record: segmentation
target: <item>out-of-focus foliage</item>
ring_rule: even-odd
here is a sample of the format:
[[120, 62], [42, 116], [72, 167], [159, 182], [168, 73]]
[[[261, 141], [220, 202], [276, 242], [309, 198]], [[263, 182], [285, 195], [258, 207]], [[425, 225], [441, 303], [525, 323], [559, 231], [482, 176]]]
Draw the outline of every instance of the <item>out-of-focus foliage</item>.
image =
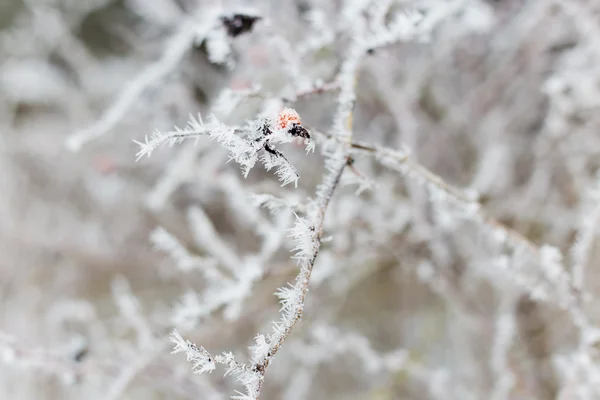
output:
[[[214, 366], [206, 354], [219, 354], [232, 371], [244, 375], [233, 361], [253, 363], [252, 356], [272, 350], [264, 335], [280, 317], [277, 292], [286, 312], [304, 311], [265, 374], [261, 399], [600, 399], [598, 254], [600, 121], [600, 7], [592, 0], [376, 0], [217, 1], [211, 0], [1, 0], [0, 17], [0, 399], [225, 399], [244, 385], [219, 373], [194, 375], [182, 357], [170, 354], [169, 335], [175, 327], [183, 334], [177, 349], [201, 358], [197, 370], [210, 371]], [[246, 122], [271, 118], [286, 106], [296, 110], [318, 146], [307, 155], [302, 143], [281, 135], [277, 147], [287, 162], [264, 147], [270, 139], [251, 137], [262, 146], [242, 156], [267, 154], [266, 166], [287, 167], [282, 178], [299, 184], [280, 187], [277, 175], [256, 166], [247, 175], [229, 157], [242, 147], [231, 145]], [[156, 132], [171, 132], [198, 114], [215, 116], [223, 130], [185, 141]], [[301, 303], [285, 285], [300, 274], [292, 249], [309, 265], [317, 235], [320, 245], [306, 296]], [[320, 186], [337, 154], [331, 147], [336, 140], [352, 155], [338, 184]], [[179, 143], [150, 149], [153, 156], [135, 161], [145, 137]], [[326, 187], [336, 188], [327, 207], [310, 208], [321, 200]], [[323, 231], [316, 233], [307, 216], [323, 220]], [[205, 129], [192, 123], [187, 132]]]

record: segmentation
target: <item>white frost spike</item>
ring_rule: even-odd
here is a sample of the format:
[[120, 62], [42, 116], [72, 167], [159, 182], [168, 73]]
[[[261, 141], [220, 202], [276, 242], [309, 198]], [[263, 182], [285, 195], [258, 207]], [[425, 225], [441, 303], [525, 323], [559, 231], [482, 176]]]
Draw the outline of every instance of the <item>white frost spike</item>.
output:
[[253, 354], [253, 363], [258, 363], [267, 358], [270, 347], [264, 335], [258, 334], [255, 338], [255, 345], [249, 347], [249, 348]]
[[300, 304], [300, 294], [297, 288], [288, 282], [288, 286], [281, 287], [275, 292], [276, 296], [280, 299], [281, 307], [280, 311], [286, 313], [294, 309], [295, 305]]
[[[230, 158], [238, 163], [242, 168], [245, 177], [247, 177], [249, 171], [254, 165], [256, 163], [258, 150], [256, 146], [235, 134], [235, 128], [231, 128], [221, 123], [213, 116], [211, 116], [211, 120], [209, 125], [214, 129], [209, 129], [209, 136], [214, 139], [224, 147], [230, 151]], [[195, 126], [197, 124], [202, 125], [201, 119], [197, 120], [190, 118], [190, 125]]]
[[170, 341], [175, 344], [175, 346], [171, 354], [174, 354], [182, 352], [186, 354], [187, 360], [193, 362], [193, 366], [192, 368], [193, 372], [198, 373], [210, 372], [216, 368], [214, 360], [208, 352], [203, 347], [199, 347], [192, 343], [183, 339], [181, 335], [174, 329], [170, 337]]
[[296, 222], [294, 228], [292, 228], [289, 237], [293, 237], [293, 242], [295, 246], [292, 251], [296, 252], [294, 258], [298, 259], [300, 263], [308, 262], [310, 257], [314, 254], [315, 248], [315, 228], [311, 225], [309, 220], [296, 215]]
[[282, 180], [282, 187], [294, 181], [295, 188], [297, 186], [299, 175], [295, 168], [285, 157], [281, 156], [276, 156], [266, 151], [261, 158], [261, 162], [263, 163], [266, 170], [268, 171], [274, 167], [276, 167], [276, 174], [281, 182]]
[[255, 400], [255, 397], [249, 396], [251, 395], [244, 394], [238, 391], [236, 391], [236, 395], [231, 397], [232, 399], [237, 400]]
[[[246, 399], [246, 398], [254, 400], [258, 398], [260, 383], [260, 377], [257, 372], [249, 368], [249, 366], [236, 361], [235, 358], [231, 352], [225, 352], [221, 355], [217, 355], [214, 360], [218, 363], [228, 365], [228, 368], [225, 373], [225, 376], [230, 375], [236, 375], [238, 380], [245, 386], [246, 394], [236, 391], [237, 395], [231, 397], [237, 399]], [[257, 335], [257, 343], [261, 343], [264, 339], [260, 339]], [[260, 344], [261, 349], [264, 345]]]
[[306, 139], [305, 138], [304, 143], [306, 147], [306, 154], [308, 154], [315, 151], [316, 143], [313, 139]]
[[252, 204], [256, 207], [263, 207], [267, 209], [271, 214], [276, 215], [281, 211], [289, 208], [293, 209], [299, 205], [291, 201], [279, 198], [274, 196], [270, 194], [253, 194], [251, 197]]

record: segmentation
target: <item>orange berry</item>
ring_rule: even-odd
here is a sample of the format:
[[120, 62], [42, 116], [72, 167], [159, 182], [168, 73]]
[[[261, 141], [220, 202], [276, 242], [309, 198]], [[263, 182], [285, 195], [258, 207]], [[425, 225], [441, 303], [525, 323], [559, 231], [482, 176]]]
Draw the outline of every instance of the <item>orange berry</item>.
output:
[[294, 123], [299, 124], [301, 123], [299, 115], [294, 109], [289, 108], [285, 108], [279, 112], [279, 116], [278, 114], [277, 124], [280, 129], [285, 129]]

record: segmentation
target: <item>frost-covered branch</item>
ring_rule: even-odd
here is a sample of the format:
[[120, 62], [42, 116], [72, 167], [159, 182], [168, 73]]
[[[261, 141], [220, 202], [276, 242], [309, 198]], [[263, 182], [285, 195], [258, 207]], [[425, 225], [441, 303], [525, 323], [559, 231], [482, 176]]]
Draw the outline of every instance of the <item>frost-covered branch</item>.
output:
[[188, 272], [192, 270], [197, 270], [201, 272], [208, 281], [216, 281], [224, 278], [223, 274], [216, 268], [216, 258], [203, 257], [196, 255], [190, 254], [188, 250], [180, 243], [178, 239], [161, 227], [157, 227], [151, 234], [150, 239], [153, 244], [155, 249], [162, 251], [170, 255], [173, 260], [181, 271]]
[[[313, 268], [320, 248], [322, 232], [326, 211], [334, 192], [340, 181], [341, 175], [348, 163], [348, 159], [342, 151], [337, 151], [327, 162], [328, 173], [323, 182], [318, 189], [313, 209], [307, 217], [297, 217], [295, 226], [290, 233], [295, 245], [294, 252], [300, 268], [300, 272], [296, 278], [295, 283], [281, 289], [276, 293], [280, 299], [282, 316], [281, 320], [273, 323], [273, 331], [267, 335], [258, 334], [255, 340], [256, 344], [251, 348], [253, 353], [252, 366], [243, 368], [237, 365], [233, 370], [240, 374], [240, 379], [246, 388], [246, 394], [233, 397], [241, 399], [258, 399], [267, 369], [274, 357], [290, 334], [296, 324], [302, 317], [305, 300]], [[186, 347], [180, 343], [187, 343], [175, 335], [172, 339], [181, 345], [175, 350], [188, 349], [188, 358], [192, 358], [204, 370], [214, 359], [203, 352], [202, 348], [192, 347], [190, 343]]]
[[[517, 232], [507, 227], [495, 219], [486, 215], [481, 206], [475, 193], [470, 193], [455, 187], [421, 165], [415, 160], [408, 149], [400, 151], [373, 146], [359, 142], [350, 142], [350, 149], [355, 152], [370, 154], [376, 158], [382, 165], [422, 184], [427, 188], [433, 201], [437, 202], [442, 208], [445, 203], [461, 210], [461, 214], [456, 215], [478, 224], [486, 234], [491, 241], [508, 246], [514, 252], [516, 260], [520, 260], [515, 267], [519, 269], [519, 274], [514, 277], [515, 281], [526, 289], [532, 297], [542, 300], [556, 303], [574, 312], [580, 295], [573, 285], [570, 277], [564, 268], [561, 251], [548, 245], [538, 246]], [[526, 268], [529, 262], [535, 263], [538, 268], [532, 272]]]
[[44, 371], [50, 374], [56, 375], [60, 378], [70, 382], [76, 377], [83, 373], [86, 366], [79, 363], [74, 359], [70, 359], [67, 354], [62, 354], [57, 351], [50, 351], [45, 349], [35, 348], [28, 345], [22, 345], [17, 343], [14, 337], [8, 335], [0, 332], [0, 362], [18, 368], [22, 367], [27, 368], [32, 368]]
[[86, 143], [106, 133], [115, 127], [127, 114], [145, 92], [162, 81], [178, 67], [184, 57], [194, 44], [205, 43], [210, 61], [217, 64], [225, 64], [229, 62], [231, 50], [229, 39], [251, 30], [255, 22], [260, 20], [260, 16], [240, 13], [225, 13], [214, 10], [201, 14], [197, 13], [179, 23], [177, 29], [166, 43], [164, 52], [158, 60], [150, 65], [124, 88], [113, 103], [107, 108], [99, 119], [92, 125], [75, 133], [67, 139], [67, 146], [71, 149], [77, 151]]
[[192, 369], [194, 373], [212, 372], [216, 368], [215, 364], [215, 360], [203, 347], [199, 347], [188, 341], [183, 339], [179, 333], [175, 330], [171, 335], [170, 341], [175, 344], [172, 354], [183, 353], [187, 356], [187, 361], [194, 363]]
[[[88, 396], [111, 400], [172, 394], [180, 398], [218, 400], [235, 385], [235, 398], [247, 400], [277, 396], [291, 400], [321, 397], [407, 397], [508, 400], [512, 397], [600, 398], [599, 333], [595, 311], [599, 304], [593, 266], [598, 260], [598, 165], [599, 41], [593, 0], [496, 2], [487, 0], [337, 0], [282, 2], [253, 1], [261, 15], [224, 4], [184, 0], [80, 0], [76, 1], [5, 0], [0, 12], [0, 89], [0, 164], [5, 172], [0, 179], [0, 234], [5, 261], [0, 271], [4, 329], [20, 341], [0, 335], [0, 397], [43, 397], [48, 388], [65, 400]], [[68, 146], [88, 151], [63, 157], [65, 134]], [[176, 351], [188, 356], [167, 357], [170, 331]], [[316, 138], [320, 154], [304, 156]], [[121, 129], [120, 139], [98, 142]], [[136, 138], [137, 164], [128, 145]], [[145, 162], [155, 152], [165, 156]], [[131, 289], [144, 290], [137, 299]]]
[[298, 343], [294, 348], [297, 357], [304, 363], [315, 367], [320, 363], [344, 354], [352, 354], [358, 359], [361, 371], [372, 374], [378, 374], [385, 370], [397, 371], [401, 369], [409, 357], [408, 351], [404, 349], [396, 349], [389, 352], [383, 353], [376, 351], [369, 339], [357, 333], [345, 331], [326, 324], [314, 326], [311, 330], [309, 343]]
[[122, 317], [133, 329], [136, 333], [138, 345], [139, 349], [147, 350], [150, 348], [154, 338], [151, 327], [146, 318], [142, 315], [139, 302], [132, 292], [128, 280], [122, 276], [118, 276], [112, 283], [112, 287], [113, 297], [116, 304]]
[[129, 111], [142, 94], [150, 87], [155, 85], [162, 80], [175, 69], [198, 36], [198, 29], [195, 21], [191, 19], [181, 23], [179, 28], [166, 44], [166, 50], [160, 59], [149, 66], [121, 92], [116, 100], [103, 114], [101, 118], [92, 125], [72, 135], [67, 142], [68, 147], [73, 150], [78, 150], [86, 143], [104, 134], [114, 127]]
[[141, 148], [136, 155], [138, 160], [144, 156], [150, 156], [154, 150], [166, 143], [172, 145], [179, 143], [187, 139], [196, 139], [205, 135], [216, 141], [230, 152], [230, 159], [240, 164], [244, 177], [247, 177], [249, 172], [259, 159], [264, 165], [267, 170], [276, 168], [276, 174], [281, 181], [283, 186], [293, 182], [297, 186], [299, 175], [295, 168], [288, 160], [283, 153], [273, 145], [280, 143], [289, 143], [300, 137], [306, 145], [307, 152], [314, 151], [315, 144], [309, 133], [302, 125], [299, 117], [295, 110], [288, 108], [283, 108], [276, 117], [262, 118], [248, 122], [244, 128], [226, 126], [213, 115], [206, 124], [199, 114], [198, 119], [192, 116], [184, 128], [175, 127], [174, 131], [163, 133], [157, 130], [149, 139], [146, 135], [144, 142], [134, 141]]

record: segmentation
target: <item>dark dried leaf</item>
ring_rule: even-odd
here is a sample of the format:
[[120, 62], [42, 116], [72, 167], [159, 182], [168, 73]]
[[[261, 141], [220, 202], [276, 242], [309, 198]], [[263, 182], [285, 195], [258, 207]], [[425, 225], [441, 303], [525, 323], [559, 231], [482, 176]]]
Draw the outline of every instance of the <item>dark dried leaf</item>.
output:
[[221, 17], [224, 26], [227, 30], [229, 36], [236, 37], [241, 34], [251, 31], [255, 22], [262, 18], [258, 16], [252, 16], [240, 14], [233, 14], [235, 15]]

